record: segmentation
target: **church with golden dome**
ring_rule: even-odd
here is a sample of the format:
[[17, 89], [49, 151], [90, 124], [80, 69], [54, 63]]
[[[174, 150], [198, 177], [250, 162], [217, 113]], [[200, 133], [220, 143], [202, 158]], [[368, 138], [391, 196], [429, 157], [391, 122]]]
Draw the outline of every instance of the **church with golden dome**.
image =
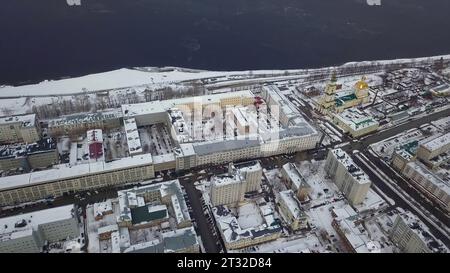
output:
[[325, 89], [325, 94], [320, 98], [319, 102], [322, 112], [326, 113], [331, 111], [338, 113], [343, 112], [345, 109], [354, 107], [368, 102], [369, 100], [369, 86], [366, 81], [366, 77], [364, 76], [357, 82], [355, 84], [351, 90], [337, 92], [342, 86], [337, 84], [336, 75], [333, 73], [330, 83], [328, 83]]

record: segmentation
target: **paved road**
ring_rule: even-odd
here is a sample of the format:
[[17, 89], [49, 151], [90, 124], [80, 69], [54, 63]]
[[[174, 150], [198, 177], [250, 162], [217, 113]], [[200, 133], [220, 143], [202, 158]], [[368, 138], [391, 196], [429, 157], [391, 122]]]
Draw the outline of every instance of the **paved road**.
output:
[[216, 243], [217, 243], [217, 238], [213, 235], [206, 218], [204, 214], [203, 206], [201, 202], [201, 192], [195, 188], [194, 183], [197, 180], [195, 175], [194, 177], [180, 178], [180, 182], [184, 187], [189, 199], [192, 209], [194, 218], [196, 221], [200, 236], [201, 236], [204, 248], [207, 253], [218, 253], [220, 250]]
[[416, 128], [422, 125], [439, 119], [445, 117], [450, 116], [450, 108], [449, 108], [442, 111], [429, 114], [418, 119], [412, 120], [408, 122], [398, 125], [396, 125], [384, 131], [370, 135], [366, 137], [361, 138], [359, 141], [351, 143], [341, 148], [347, 151], [358, 150], [362, 151], [370, 145], [377, 142], [381, 141], [385, 139], [413, 128]]

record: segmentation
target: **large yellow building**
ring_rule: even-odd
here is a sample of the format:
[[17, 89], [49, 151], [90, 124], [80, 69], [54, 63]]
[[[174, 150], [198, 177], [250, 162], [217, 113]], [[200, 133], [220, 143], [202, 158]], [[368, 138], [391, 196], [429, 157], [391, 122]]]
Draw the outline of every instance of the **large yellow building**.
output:
[[355, 83], [354, 87], [350, 90], [338, 92], [336, 91], [340, 88], [336, 80], [336, 76], [333, 74], [331, 81], [325, 88], [325, 93], [320, 100], [319, 103], [323, 112], [328, 112], [333, 111], [338, 113], [343, 111], [348, 108], [354, 107], [361, 104], [368, 102], [369, 98], [369, 86], [366, 81], [366, 77], [362, 77], [362, 79]]
[[7, 117], [0, 118], [0, 143], [21, 143], [19, 142], [31, 143], [36, 142], [40, 137], [40, 128], [36, 118], [35, 114], [26, 115]]

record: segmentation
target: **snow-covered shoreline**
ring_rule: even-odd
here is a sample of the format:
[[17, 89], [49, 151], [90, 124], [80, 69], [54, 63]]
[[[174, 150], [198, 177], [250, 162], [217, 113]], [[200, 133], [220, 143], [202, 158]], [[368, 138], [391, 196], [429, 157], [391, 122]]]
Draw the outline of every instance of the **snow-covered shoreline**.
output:
[[87, 75], [79, 77], [56, 80], [45, 81], [35, 84], [19, 86], [4, 86], [0, 87], [0, 98], [34, 97], [45, 96], [72, 95], [83, 93], [92, 93], [101, 91], [140, 86], [162, 86], [187, 81], [214, 78], [224, 78], [223, 81], [231, 81], [239, 79], [245, 79], [285, 76], [292, 73], [297, 74], [304, 73], [306, 76], [309, 72], [342, 67], [372, 65], [398, 64], [427, 61], [434, 61], [444, 57], [445, 61], [450, 59], [450, 55], [439, 55], [441, 56], [424, 57], [409, 59], [381, 60], [354, 62], [349, 62], [339, 66], [311, 69], [277, 70], [233, 71], [208, 71], [185, 68], [169, 67], [160, 68], [150, 67], [134, 68], [132, 69], [126, 68], [105, 72]]

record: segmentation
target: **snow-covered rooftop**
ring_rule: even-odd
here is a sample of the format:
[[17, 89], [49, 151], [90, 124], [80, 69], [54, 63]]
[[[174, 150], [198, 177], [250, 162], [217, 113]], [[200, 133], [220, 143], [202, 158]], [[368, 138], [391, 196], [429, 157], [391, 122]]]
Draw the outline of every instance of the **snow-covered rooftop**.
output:
[[122, 111], [124, 117], [133, 117], [141, 115], [151, 114], [165, 112], [172, 108], [176, 108], [180, 106], [193, 103], [202, 105], [206, 105], [214, 103], [219, 103], [223, 99], [237, 97], [250, 98], [254, 97], [254, 94], [248, 90], [241, 91], [222, 93], [200, 96], [166, 100], [158, 101], [154, 101], [142, 103], [122, 105]]
[[295, 196], [294, 192], [291, 190], [286, 190], [288, 191], [283, 191], [279, 192], [280, 198], [280, 199], [286, 206], [290, 212], [290, 214], [294, 216], [296, 220], [297, 219], [301, 219], [307, 216], [305, 215], [304, 211], [300, 208], [299, 202]]
[[404, 222], [410, 227], [412, 231], [418, 235], [421, 240], [427, 244], [428, 248], [434, 252], [448, 252], [448, 250], [442, 242], [434, 237], [430, 232], [427, 226], [415, 215], [409, 211], [403, 211], [396, 217], [401, 217]]
[[342, 220], [338, 220], [337, 224], [339, 228], [344, 235], [347, 241], [357, 253], [380, 253], [381, 251], [379, 242], [374, 241], [370, 239], [369, 235], [363, 226], [355, 221], [354, 217], [350, 217]]
[[[159, 192], [160, 197], [170, 196], [171, 204], [175, 214], [176, 219], [178, 223], [185, 221], [190, 221], [190, 217], [180, 184], [178, 180], [173, 180], [134, 188], [133, 189], [118, 191], [119, 207], [120, 214], [119, 219], [123, 221], [124, 220], [131, 221], [132, 217], [130, 209], [131, 206], [139, 206], [139, 197], [143, 196], [147, 193], [156, 191]], [[158, 206], [149, 206], [149, 212], [154, 209], [158, 209]], [[167, 209], [165, 205], [163, 206]]]
[[[273, 221], [273, 210], [269, 213], [264, 213], [264, 209], [260, 207], [261, 213], [264, 218], [264, 223], [256, 227], [245, 228], [247, 229], [242, 228], [236, 216], [232, 214], [231, 210], [225, 205], [221, 205], [213, 208], [212, 209], [217, 224], [221, 232], [223, 239], [228, 243], [232, 243], [244, 239], [263, 237], [270, 234], [281, 232], [281, 227]], [[271, 222], [266, 222], [269, 220]]]
[[443, 147], [448, 145], [450, 150], [450, 133], [447, 133], [440, 136], [429, 141], [421, 144], [421, 146], [422, 146], [429, 151], [434, 151], [443, 148]]
[[91, 130], [88, 130], [86, 133], [88, 144], [89, 144], [96, 142], [103, 143], [103, 137], [102, 130], [100, 129], [95, 129]]
[[193, 227], [184, 228], [175, 230], [162, 233], [160, 238], [149, 241], [142, 243], [132, 245], [127, 248], [122, 252], [126, 253], [132, 252], [143, 253], [171, 253], [185, 250], [199, 245], [196, 232]]
[[370, 180], [366, 173], [361, 169], [354, 163], [352, 158], [344, 151], [340, 148], [336, 149], [331, 150], [336, 159], [347, 169], [348, 173], [354, 177], [357, 182], [357, 183], [361, 184], [370, 183]]
[[95, 216], [99, 216], [103, 215], [108, 212], [112, 212], [113, 208], [112, 207], [112, 203], [110, 199], [107, 200], [103, 202], [96, 203], [95, 202], [93, 206], [94, 210], [94, 214]]
[[285, 171], [295, 188], [295, 190], [297, 190], [303, 187], [310, 187], [309, 185], [294, 163], [286, 163], [286, 164], [282, 166], [283, 170]]
[[448, 181], [445, 181], [441, 179], [435, 174], [432, 172], [425, 166], [422, 163], [415, 161], [407, 163], [408, 166], [413, 169], [419, 173], [424, 177], [431, 183], [435, 185], [435, 186], [448, 194], [450, 194], [450, 185]]
[[225, 174], [214, 176], [211, 179], [211, 185], [217, 187], [225, 186], [227, 185], [240, 183], [244, 181], [244, 180], [241, 174], [239, 173], [234, 173], [232, 174]]
[[70, 219], [75, 217], [75, 209], [74, 205], [69, 205], [42, 210], [29, 213], [12, 216], [3, 218], [0, 218], [0, 241], [4, 241], [12, 239], [17, 238], [31, 234], [31, 231], [37, 229], [39, 225], [47, 223]]
[[35, 126], [36, 116], [36, 114], [30, 114], [26, 115], [22, 115], [5, 117], [0, 117], [0, 125], [3, 125], [17, 123], [21, 123], [21, 126], [24, 127], [30, 127]]
[[11, 176], [5, 177], [0, 177], [0, 190], [7, 190], [15, 188], [28, 186], [71, 178], [81, 175], [85, 175], [105, 172], [152, 164], [152, 158], [151, 154], [144, 154], [142, 155], [137, 155], [132, 157], [128, 157], [109, 162], [98, 161], [96, 162], [92, 162], [71, 166], [63, 164], [57, 165], [51, 169], [35, 172]]
[[127, 144], [128, 144], [129, 154], [132, 155], [138, 154], [142, 153], [142, 147], [136, 122], [135, 118], [129, 118], [123, 120], [125, 132], [126, 132]]
[[356, 131], [359, 130], [380, 124], [375, 119], [364, 112], [356, 108], [349, 108], [340, 113], [335, 114], [335, 117], [341, 122], [345, 124], [351, 128]]
[[90, 123], [108, 120], [113, 119], [118, 119], [122, 117], [122, 111], [119, 109], [114, 109], [112, 110], [107, 110], [99, 112], [93, 113], [80, 113], [78, 114], [66, 115], [58, 118], [47, 120], [49, 127], [54, 127], [66, 125], [82, 124], [86, 123]]

